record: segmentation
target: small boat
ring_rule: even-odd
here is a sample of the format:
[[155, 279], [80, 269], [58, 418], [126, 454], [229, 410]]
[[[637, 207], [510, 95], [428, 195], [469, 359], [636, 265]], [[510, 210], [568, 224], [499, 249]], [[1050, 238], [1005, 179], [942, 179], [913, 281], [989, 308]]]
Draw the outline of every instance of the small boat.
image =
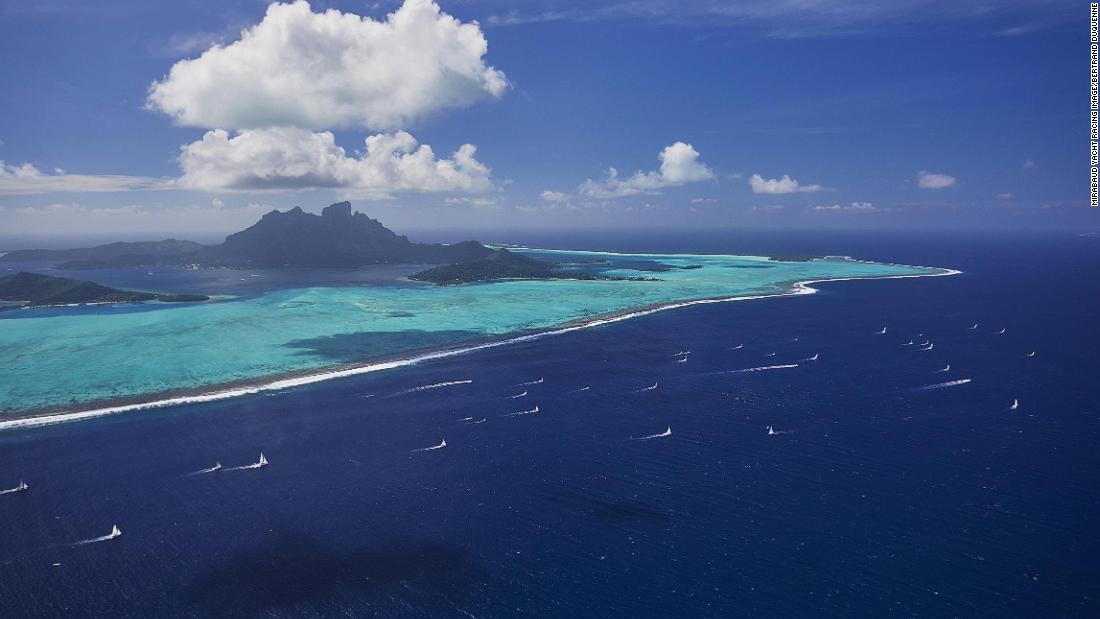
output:
[[819, 353], [815, 353], [813, 356], [806, 359], [808, 361], [817, 361], [819, 357]]
[[1036, 356], [1036, 352], [1034, 351], [1027, 353], [1027, 355], [1026, 356], [1030, 358]]
[[876, 333], [880, 335], [885, 335], [887, 332], [887, 327], [885, 326], [881, 329], [882, 330]]
[[771, 353], [767, 353], [763, 356], [768, 357], [773, 357], [777, 354], [774, 352], [769, 352]]
[[743, 348], [743, 344], [739, 344], [739, 345], [732, 347], [728, 350], [738, 350]]
[[911, 339], [906, 343], [901, 346], [910, 346], [914, 345], [914, 341]]
[[13, 491], [18, 492], [25, 491], [29, 488], [27, 484], [22, 480], [21, 480], [17, 486], [13, 489]]
[[945, 367], [938, 372], [949, 372], [951, 368], [951, 366], [952, 365], [948, 364]]
[[442, 439], [441, 442], [436, 448], [444, 448], [448, 445], [447, 444], [445, 440], [446, 439]]
[[122, 533], [117, 525], [113, 525], [112, 530], [104, 539], [108, 540], [116, 538], [122, 535]]
[[254, 465], [256, 468], [260, 468], [269, 464], [263, 453], [260, 453], [259, 461]]
[[1017, 410], [1019, 406], [1019, 404], [1018, 399], [1014, 399], [1014, 400], [1010, 407], [1009, 406], [1009, 410]]
[[1002, 328], [998, 333], [999, 334], [1005, 334], [1006, 332], [1006, 328]]
[[[220, 462], [216, 462], [214, 466], [210, 468], [210, 472], [218, 471], [222, 468], [222, 464]], [[262, 453], [261, 456], [262, 458]]]
[[767, 426], [768, 434], [769, 436], [773, 436], [778, 434], [779, 433], [775, 431], [773, 427], [773, 426], [768, 425], [770, 426]]
[[970, 328], [970, 330], [976, 330], [978, 327], [978, 323], [974, 323]]

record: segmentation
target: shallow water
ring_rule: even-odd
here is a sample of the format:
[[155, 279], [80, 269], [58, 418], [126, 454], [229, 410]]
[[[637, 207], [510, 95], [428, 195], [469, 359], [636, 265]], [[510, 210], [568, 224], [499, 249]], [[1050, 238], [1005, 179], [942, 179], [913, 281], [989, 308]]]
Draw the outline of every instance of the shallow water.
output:
[[[22, 310], [0, 314], [0, 366], [5, 370], [0, 386], [0, 410], [8, 413], [244, 380], [353, 362], [509, 334], [532, 331], [633, 308], [707, 298], [770, 294], [788, 291], [799, 280], [927, 274], [936, 272], [927, 268], [832, 259], [803, 262], [772, 262], [759, 257], [669, 254], [629, 255], [604, 253], [519, 250], [544, 259], [575, 263], [580, 270], [623, 276], [657, 277], [661, 281], [510, 281], [447, 287], [395, 281], [400, 270], [388, 267], [349, 272], [321, 272], [324, 286], [301, 287], [310, 272], [290, 272], [160, 269], [164, 276], [146, 277], [144, 268], [70, 274], [118, 286], [149, 287], [148, 280], [164, 281], [171, 292], [235, 293], [233, 300], [176, 306], [156, 304]], [[650, 271], [655, 265], [666, 265], [665, 271]], [[696, 264], [703, 268], [666, 269]]]

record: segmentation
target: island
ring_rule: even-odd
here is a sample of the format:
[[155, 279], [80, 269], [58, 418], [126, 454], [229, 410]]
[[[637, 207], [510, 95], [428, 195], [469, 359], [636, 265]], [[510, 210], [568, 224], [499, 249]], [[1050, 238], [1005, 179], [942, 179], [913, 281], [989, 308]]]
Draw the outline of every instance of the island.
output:
[[37, 307], [82, 304], [113, 303], [138, 303], [146, 301], [177, 302], [196, 302], [209, 300], [209, 296], [189, 294], [160, 294], [116, 289], [93, 282], [52, 276], [27, 272], [18, 272], [16, 274], [0, 277], [0, 302], [4, 303], [0, 309], [13, 309], [23, 307]]
[[473, 240], [449, 244], [417, 243], [393, 232], [380, 222], [352, 209], [350, 202], [344, 201], [325, 207], [320, 215], [306, 212], [298, 206], [286, 211], [272, 210], [247, 229], [231, 234], [219, 245], [204, 245], [190, 241], [168, 240], [131, 243], [114, 243], [94, 247], [63, 250], [28, 249], [11, 251], [0, 257], [0, 262], [45, 262], [66, 270], [162, 266], [182, 266], [244, 268], [351, 268], [374, 264], [448, 264], [484, 258], [493, 250]]
[[475, 282], [502, 280], [531, 280], [535, 279], [633, 281], [659, 281], [654, 278], [638, 277], [620, 277], [563, 270], [558, 264], [537, 260], [512, 252], [505, 248], [500, 248], [481, 259], [431, 268], [408, 276], [411, 280], [431, 283], [439, 285], [456, 285]]

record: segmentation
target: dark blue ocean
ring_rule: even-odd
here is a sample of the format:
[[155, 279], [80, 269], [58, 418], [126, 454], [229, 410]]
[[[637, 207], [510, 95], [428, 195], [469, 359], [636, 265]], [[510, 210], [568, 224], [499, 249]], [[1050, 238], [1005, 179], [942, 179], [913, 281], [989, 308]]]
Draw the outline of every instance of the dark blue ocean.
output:
[[[696, 306], [411, 367], [281, 392], [0, 434], [0, 488], [26, 480], [31, 490], [0, 496], [0, 617], [322, 616], [867, 616], [1100, 617], [1100, 351], [1100, 240], [1067, 233], [972, 235], [855, 233], [627, 236], [516, 233], [483, 240], [606, 250], [765, 253], [825, 253], [961, 269], [962, 276], [822, 284], [818, 295]], [[227, 467], [254, 462], [262, 449], [269, 467], [189, 476], [219, 460]], [[117, 540], [73, 545], [108, 532], [116, 522], [124, 533]], [[793, 363], [799, 367], [745, 372], [728, 371]], [[473, 382], [409, 392], [414, 387], [454, 381]], [[445, 449], [413, 452], [446, 439]], [[672, 436], [630, 441], [666, 430]], [[967, 378], [969, 383], [921, 389]], [[538, 414], [507, 416], [539, 406]]]

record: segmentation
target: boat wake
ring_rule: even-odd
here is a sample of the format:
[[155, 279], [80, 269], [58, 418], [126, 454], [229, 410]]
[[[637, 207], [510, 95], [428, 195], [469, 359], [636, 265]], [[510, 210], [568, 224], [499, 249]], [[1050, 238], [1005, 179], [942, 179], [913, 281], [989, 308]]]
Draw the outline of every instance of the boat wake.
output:
[[117, 525], [114, 525], [111, 532], [106, 535], [77, 542], [71, 545], [75, 546], [84, 545], [106, 541], [114, 539], [123, 535]]
[[632, 437], [627, 440], [636, 441], [649, 440], [653, 439], [662, 438], [668, 437], [672, 435], [671, 427], [670, 426], [663, 432], [656, 434], [646, 436], [638, 437]]
[[536, 405], [533, 409], [522, 411], [517, 412], [505, 415], [507, 417], [521, 416], [525, 415], [541, 413], [539, 407]]
[[685, 363], [688, 361], [688, 357], [686, 355], [681, 358], [675, 360], [674, 363]]
[[819, 353], [815, 353], [813, 356], [802, 359], [799, 361], [808, 362], [814, 362], [818, 360], [819, 358]]
[[591, 386], [587, 386], [580, 388], [573, 391], [570, 393], [577, 393], [584, 392], [590, 390]]
[[214, 466], [207, 468], [195, 471], [189, 474], [190, 476], [194, 476], [212, 473], [222, 469], [223, 468], [220, 462], [216, 462]]
[[415, 387], [398, 392], [393, 395], [402, 395], [458, 385], [470, 384], [474, 381], [468, 379], [462, 380], [448, 381]]
[[531, 381], [520, 383], [515, 386], [527, 386], [541, 384], [544, 382], [544, 377], [540, 377], [539, 379]]
[[794, 364], [784, 364], [764, 366], [724, 371], [719, 373], [747, 373], [780, 369], [796, 368], [800, 366], [796, 363]]
[[938, 383], [921, 387], [914, 389], [917, 391], [925, 391], [934, 390], [956, 386], [967, 384], [971, 382], [971, 378], [964, 378], [955, 380]]
[[438, 450], [447, 447], [446, 439], [442, 439], [440, 444], [428, 447], [410, 450], [410, 453], [424, 452], [429, 451]]
[[5, 495], [5, 494], [22, 492], [28, 490], [29, 486], [25, 482], [21, 480], [19, 484], [15, 487], [8, 489], [0, 490], [0, 495]]
[[524, 391], [518, 394], [509, 397], [509, 399], [516, 399], [524, 397], [528, 395], [528, 391], [524, 389]]
[[948, 364], [943, 368], [941, 369], [936, 371], [935, 373], [944, 373], [949, 372], [951, 368], [950, 364]]
[[246, 465], [237, 466], [224, 469], [226, 471], [254, 470], [262, 468], [268, 465], [268, 462], [261, 451], [258, 462]]
[[658, 386], [658, 382], [655, 381], [653, 385], [640, 389], [639, 392], [645, 392], [649, 391], [656, 390]]

